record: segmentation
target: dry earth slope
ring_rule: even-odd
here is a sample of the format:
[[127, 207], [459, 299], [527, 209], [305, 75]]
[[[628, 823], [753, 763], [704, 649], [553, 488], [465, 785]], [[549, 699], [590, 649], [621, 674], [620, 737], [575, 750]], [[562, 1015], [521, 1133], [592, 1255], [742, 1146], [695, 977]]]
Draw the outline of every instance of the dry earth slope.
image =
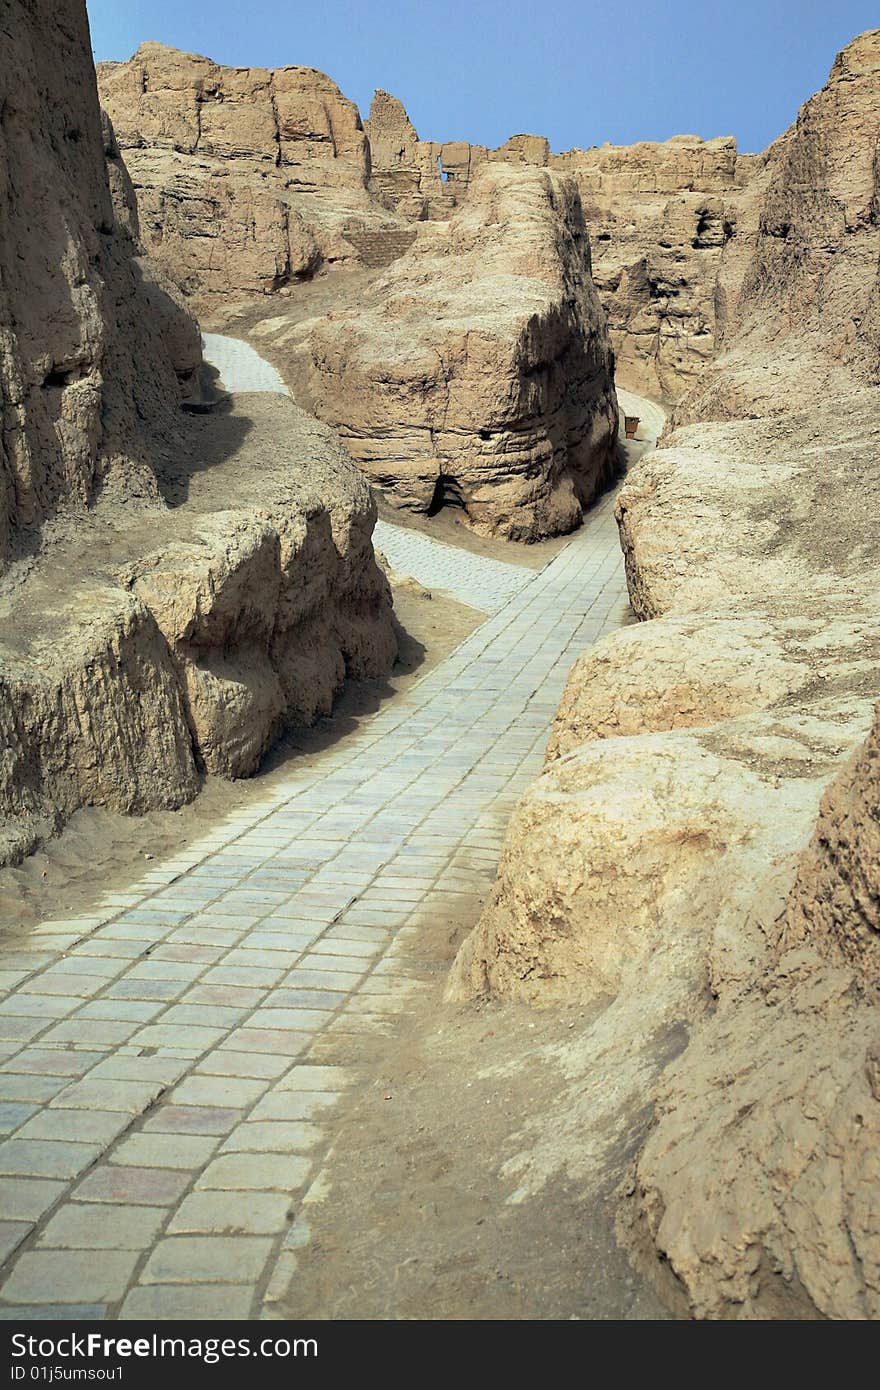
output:
[[138, 251], [136, 211], [111, 127], [101, 122], [83, 0], [15, 0], [7, 7], [0, 91], [0, 676], [0, 862], [22, 856], [79, 805], [100, 804], [127, 812], [180, 804], [194, 795], [206, 770], [237, 777], [251, 771], [283, 725], [325, 711], [346, 674], [378, 674], [388, 669], [395, 651], [387, 583], [375, 565], [370, 538], [376, 509], [360, 474], [329, 432], [287, 402], [257, 402], [189, 420], [179, 411], [182, 398], [197, 393], [201, 361], [199, 330], [162, 277]]
[[880, 1233], [877, 948], [877, 733], [855, 752], [872, 724], [880, 649], [877, 502], [880, 485], [880, 320], [877, 297], [880, 238], [880, 30], [856, 39], [836, 60], [828, 83], [759, 161], [718, 268], [724, 335], [720, 354], [678, 409], [669, 436], [633, 470], [620, 495], [618, 513], [633, 608], [645, 622], [599, 643], [574, 666], [550, 743], [546, 769], [513, 816], [492, 901], [456, 962], [451, 989], [458, 998], [485, 990], [543, 1001], [562, 995], [605, 1004], [597, 1020], [557, 1056], [569, 1079], [566, 1106], [525, 1124], [519, 1160], [523, 1194], [537, 1191], [558, 1168], [598, 1181], [621, 1144], [641, 1148], [620, 1201], [620, 1233], [674, 1307], [697, 1317], [880, 1317]]

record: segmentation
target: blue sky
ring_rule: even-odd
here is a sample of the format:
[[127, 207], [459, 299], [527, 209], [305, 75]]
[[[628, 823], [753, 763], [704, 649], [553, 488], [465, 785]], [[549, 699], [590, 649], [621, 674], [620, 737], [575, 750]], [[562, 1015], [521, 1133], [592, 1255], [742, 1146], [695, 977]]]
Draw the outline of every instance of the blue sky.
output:
[[792, 121], [800, 104], [824, 83], [836, 52], [862, 30], [880, 25], [879, 0], [619, 0], [443, 0], [131, 0], [88, 0], [95, 58], [125, 59], [143, 40], [154, 39], [232, 65], [309, 65], [328, 72], [366, 116], [374, 88], [383, 87], [402, 99], [421, 137], [496, 145], [515, 132], [546, 134], [554, 149], [665, 138], [673, 134], [736, 135], [742, 150], [761, 150]]

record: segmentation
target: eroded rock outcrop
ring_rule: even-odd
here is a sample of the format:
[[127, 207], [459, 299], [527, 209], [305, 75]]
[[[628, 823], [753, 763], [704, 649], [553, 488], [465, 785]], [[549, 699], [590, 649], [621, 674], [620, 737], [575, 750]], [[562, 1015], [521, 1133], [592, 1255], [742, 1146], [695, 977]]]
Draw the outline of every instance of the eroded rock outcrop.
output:
[[569, 151], [552, 158], [552, 167], [571, 172], [578, 182], [593, 247], [594, 281], [608, 316], [620, 384], [665, 401], [677, 401], [713, 358], [717, 347], [715, 288], [722, 250], [736, 224], [739, 187], [747, 179], [751, 160], [738, 156], [735, 140], [730, 137], [707, 140], [685, 135], [662, 142]]
[[[65, 0], [62, 23], [51, 22], [43, 6], [12, 3], [4, 30], [4, 58], [0, 81], [0, 414], [0, 565], [34, 545], [37, 528], [60, 508], [86, 507], [102, 489], [121, 487], [156, 495], [153, 475], [144, 457], [147, 435], [171, 431], [178, 403], [201, 360], [199, 347], [174, 362], [163, 331], [145, 310], [144, 267], [133, 258], [131, 242], [117, 224], [104, 163], [104, 146], [83, 4]], [[183, 336], [195, 334], [195, 325], [169, 301], [165, 325]]]
[[399, 100], [381, 90], [375, 96], [365, 128], [372, 148], [370, 188], [384, 204], [410, 219], [446, 218], [468, 198], [472, 179], [487, 162], [552, 168], [577, 179], [592, 245], [594, 282], [608, 317], [620, 383], [655, 398], [674, 402], [689, 388], [714, 355], [717, 344], [715, 289], [721, 252], [736, 225], [740, 191], [750, 178], [755, 157], [738, 155], [735, 139], [724, 137], [706, 141], [691, 135], [627, 146], [610, 145], [551, 154], [546, 138], [532, 135], [516, 135], [496, 150], [464, 142], [441, 143], [420, 139]]
[[462, 508], [469, 523], [481, 532], [528, 540], [569, 531], [579, 523], [583, 509], [614, 473], [617, 417], [610, 346], [589, 275], [589, 246], [575, 185], [540, 169], [512, 176], [508, 165], [490, 164], [474, 180], [467, 203], [449, 222], [428, 226], [410, 252], [365, 290], [359, 306], [301, 326], [302, 351], [309, 361], [309, 390], [314, 410], [337, 429], [350, 452], [393, 505], [427, 513], [448, 502]]
[[98, 64], [99, 89], [137, 193], [144, 246], [182, 288], [200, 312], [221, 311], [243, 297], [276, 292], [312, 275], [322, 263], [381, 259], [383, 244], [389, 259], [412, 239], [412, 233], [368, 195], [369, 150], [357, 108], [326, 75], [308, 67], [228, 68], [160, 44], [146, 42], [127, 62]]
[[191, 418], [181, 414], [181, 402], [200, 393], [200, 331], [173, 286], [142, 252], [137, 209], [111, 124], [100, 118], [83, 0], [7, 5], [0, 91], [0, 763], [0, 863], [23, 855], [80, 805], [98, 804], [128, 812], [178, 805], [194, 796], [206, 772], [248, 775], [281, 729], [327, 711], [345, 676], [384, 673], [395, 657], [388, 586], [373, 560], [371, 535], [376, 509], [362, 477], [330, 432], [282, 397]]
[[[646, 454], [620, 491], [618, 514], [633, 608], [646, 621], [598, 644], [574, 667], [552, 735], [546, 772], [522, 801], [512, 821], [492, 902], [455, 963], [453, 994], [489, 989], [539, 1000], [562, 994], [603, 1010], [585, 1033], [564, 1125], [584, 1132], [582, 1158], [574, 1143], [565, 1151], [569, 1179], [582, 1170], [607, 1179], [612, 1148], [641, 1148], [621, 1200], [621, 1231], [635, 1257], [680, 1312], [700, 1317], [875, 1317], [880, 1315], [880, 1206], [877, 1195], [877, 1100], [876, 733], [852, 760], [873, 719], [880, 639], [876, 505], [880, 426], [873, 320], [880, 235], [876, 212], [880, 31], [858, 38], [835, 62], [829, 83], [765, 157], [748, 194], [757, 200], [723, 250], [719, 284], [749, 286], [724, 301], [725, 351], [681, 405], [660, 450]], [[532, 1121], [520, 1165], [531, 1191], [560, 1167], [559, 1130], [550, 1116], [543, 1131]], [[654, 1110], [644, 1138], [646, 1096]]]

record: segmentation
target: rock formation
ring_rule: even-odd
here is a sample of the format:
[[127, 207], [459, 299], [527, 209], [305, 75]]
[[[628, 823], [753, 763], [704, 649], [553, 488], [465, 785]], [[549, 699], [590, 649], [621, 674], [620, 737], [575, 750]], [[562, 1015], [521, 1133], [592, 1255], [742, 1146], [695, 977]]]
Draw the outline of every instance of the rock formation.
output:
[[447, 503], [461, 507], [476, 530], [526, 541], [571, 530], [614, 469], [617, 415], [612, 382], [612, 360], [602, 314], [591, 287], [588, 242], [575, 186], [545, 171], [528, 170], [513, 178], [509, 165], [491, 164], [472, 183], [468, 202], [447, 222], [428, 226], [408, 253], [366, 289], [357, 306], [302, 325], [302, 350], [310, 361], [309, 391], [316, 414], [336, 427], [355, 459], [395, 506], [428, 513]]
[[412, 243], [415, 223], [447, 219], [468, 200], [472, 184], [486, 164], [502, 164], [519, 173], [547, 167], [572, 176], [578, 185], [592, 242], [595, 283], [608, 318], [621, 384], [673, 402], [691, 387], [716, 350], [715, 286], [721, 251], [736, 225], [740, 195], [756, 160], [738, 155], [734, 139], [679, 136], [666, 142], [551, 153], [546, 138], [516, 134], [498, 148], [420, 139], [400, 101], [378, 90], [362, 130], [357, 110], [327, 77], [308, 68], [230, 69], [158, 44], [144, 44], [128, 62], [98, 64], [100, 92], [136, 187], [146, 249], [183, 288], [200, 312], [222, 316], [242, 297], [290, 292], [296, 282], [333, 263], [387, 266]]
[[[633, 608], [645, 621], [599, 643], [574, 667], [550, 743], [546, 769], [513, 817], [492, 901], [457, 959], [451, 989], [457, 997], [485, 989], [541, 1000], [563, 995], [590, 1001], [599, 1014], [585, 1029], [567, 1113], [530, 1126], [523, 1166], [539, 1184], [558, 1166], [559, 1124], [582, 1137], [584, 1172], [624, 1146], [641, 1148], [621, 1200], [621, 1233], [676, 1309], [700, 1317], [877, 1317], [880, 1263], [876, 858], [877, 730], [853, 757], [872, 722], [880, 641], [875, 514], [880, 433], [877, 344], [879, 30], [857, 39], [836, 61], [829, 82], [759, 162], [721, 256], [717, 280], [724, 350], [682, 402], [660, 450], [645, 455], [622, 489], [617, 511]], [[654, 1110], [644, 1139], [646, 1096]]]
[[747, 178], [751, 160], [739, 157], [732, 137], [704, 141], [695, 136], [679, 136], [664, 142], [575, 150], [553, 157], [551, 167], [569, 170], [578, 181], [593, 249], [594, 281], [608, 316], [620, 384], [665, 401], [676, 401], [712, 359], [716, 350], [715, 284], [722, 250], [735, 225], [739, 186]]
[[155, 43], [145, 43], [127, 62], [98, 64], [99, 89], [137, 193], [143, 241], [147, 252], [177, 281], [199, 311], [219, 311], [240, 298], [276, 292], [312, 275], [323, 262], [389, 259], [412, 240], [412, 231], [368, 195], [369, 150], [358, 112], [327, 76], [307, 67], [231, 68]]
[[754, 158], [738, 156], [736, 142], [728, 137], [704, 141], [696, 136], [678, 136], [665, 142], [571, 150], [554, 156], [542, 136], [518, 135], [496, 149], [460, 142], [443, 144], [420, 139], [399, 100], [379, 90], [365, 126], [371, 146], [371, 190], [388, 207], [411, 219], [446, 218], [468, 198], [471, 180], [487, 161], [547, 168], [573, 175], [580, 191], [593, 251], [593, 279], [608, 317], [620, 384], [662, 400], [678, 400], [712, 358], [716, 349], [715, 286], [721, 251], [735, 225], [739, 192], [750, 176]]
[[387, 584], [375, 565], [370, 541], [375, 507], [360, 474], [330, 433], [283, 398], [189, 419], [180, 412], [181, 401], [199, 392], [200, 332], [169, 283], [140, 251], [137, 211], [110, 123], [101, 124], [83, 0], [15, 0], [7, 7], [0, 92], [0, 659], [0, 863], [25, 853], [78, 805], [99, 804], [126, 811], [177, 805], [194, 795], [205, 771], [238, 777], [252, 771], [279, 730], [327, 710], [344, 676], [385, 672], [395, 655]]
[[[10, 12], [0, 86], [0, 258], [2, 289], [0, 296], [0, 419], [0, 567], [33, 547], [36, 529], [61, 507], [85, 507], [100, 491], [117, 486], [156, 492], [151, 472], [142, 459], [147, 420], [160, 432], [169, 429], [182, 393], [179, 377], [188, 385], [202, 358], [193, 320], [169, 301], [161, 327], [145, 310], [145, 296], [163, 293], [157, 284], [145, 291], [143, 265], [133, 258], [131, 240], [117, 226], [104, 163], [104, 146], [83, 6], [72, 1], [63, 7], [71, 32], [47, 21], [39, 6], [14, 4]], [[47, 94], [63, 73], [65, 101], [50, 99]], [[168, 332], [176, 339], [177, 351], [169, 351]], [[107, 128], [106, 144], [113, 151], [112, 132]]]

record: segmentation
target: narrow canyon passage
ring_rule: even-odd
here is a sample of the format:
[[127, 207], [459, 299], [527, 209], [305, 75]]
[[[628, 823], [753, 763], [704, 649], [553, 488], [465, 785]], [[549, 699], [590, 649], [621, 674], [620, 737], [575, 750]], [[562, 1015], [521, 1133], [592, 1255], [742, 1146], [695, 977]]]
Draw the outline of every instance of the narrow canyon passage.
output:
[[[7, 1136], [0, 1145], [4, 1256], [1, 1316], [248, 1318], [267, 1315], [287, 1297], [308, 1232], [307, 1208], [323, 1191], [322, 1169], [334, 1138], [334, 1113], [371, 1068], [371, 1043], [391, 1029], [419, 986], [402, 957], [427, 920], [454, 901], [458, 917], [474, 912], [493, 877], [510, 807], [540, 769], [547, 735], [571, 662], [594, 639], [624, 622], [629, 609], [610, 493], [542, 571], [490, 559], [441, 545], [418, 532], [382, 523], [375, 539], [396, 568], [491, 613], [450, 656], [390, 706], [379, 710], [304, 770], [294, 762], [268, 793], [256, 783], [250, 804], [85, 916], [43, 924], [0, 955], [0, 975], [9, 992], [0, 1009], [0, 1115]], [[245, 345], [209, 336], [206, 351], [231, 391], [284, 389], [280, 378]], [[663, 419], [657, 407], [627, 395], [625, 407], [650, 421], [652, 438]]]

